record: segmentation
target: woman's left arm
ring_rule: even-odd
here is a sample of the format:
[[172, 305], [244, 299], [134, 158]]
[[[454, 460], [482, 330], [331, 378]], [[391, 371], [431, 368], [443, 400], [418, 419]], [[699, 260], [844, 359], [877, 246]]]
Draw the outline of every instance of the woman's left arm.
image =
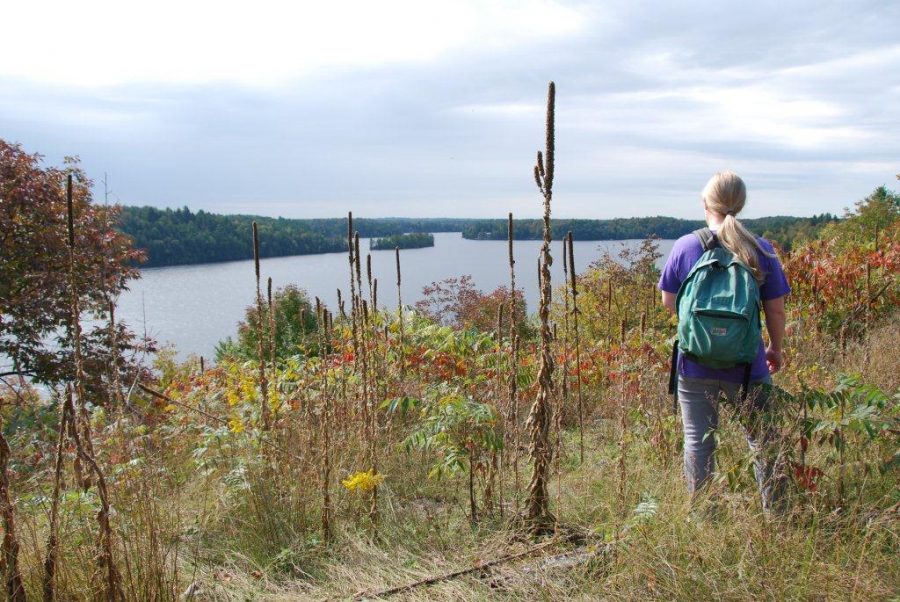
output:
[[786, 297], [782, 296], [777, 298], [764, 301], [763, 305], [767, 331], [769, 335], [770, 342], [766, 350], [766, 358], [768, 367], [770, 374], [774, 374], [780, 370], [783, 365], [783, 343], [786, 318], [784, 301]]

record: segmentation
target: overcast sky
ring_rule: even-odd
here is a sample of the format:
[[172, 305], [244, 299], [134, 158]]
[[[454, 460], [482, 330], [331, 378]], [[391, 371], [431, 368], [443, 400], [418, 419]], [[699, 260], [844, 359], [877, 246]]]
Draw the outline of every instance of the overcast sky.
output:
[[6, 3], [3, 10], [3, 50], [0, 54], [0, 137], [58, 164], [64, 155], [77, 155], [98, 183], [106, 171], [114, 197], [124, 203], [296, 217], [358, 216], [538, 216], [542, 205], [531, 175], [535, 152], [542, 147], [547, 81], [557, 83], [557, 165], [554, 216], [593, 218], [663, 215], [700, 218], [699, 192], [712, 172], [731, 168], [744, 176], [750, 190], [746, 216], [839, 212], [883, 183], [896, 190], [900, 153], [900, 1], [886, 1], [610, 2], [442, 0], [277, 2], [263, 1], [47, 2], [33, 0]]

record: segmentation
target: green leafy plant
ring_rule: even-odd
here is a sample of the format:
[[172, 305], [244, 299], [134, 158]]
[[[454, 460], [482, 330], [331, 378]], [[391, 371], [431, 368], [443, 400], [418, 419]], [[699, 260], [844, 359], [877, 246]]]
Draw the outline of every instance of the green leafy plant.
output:
[[[475, 472], [486, 468], [490, 452], [502, 450], [503, 440], [496, 410], [491, 404], [478, 402], [454, 387], [441, 385], [432, 390], [433, 398], [430, 403], [422, 404], [420, 426], [403, 441], [402, 445], [408, 453], [418, 449], [434, 455], [434, 461], [429, 472], [429, 478], [437, 478], [468, 472], [470, 509], [473, 522], [478, 519], [475, 495]], [[402, 411], [411, 404], [393, 400], [388, 405], [389, 411]]]
[[[809, 442], [818, 444], [827, 450], [826, 462], [830, 464], [838, 463], [842, 471], [849, 459], [856, 470], [867, 472], [877, 468], [882, 473], [897, 464], [897, 447], [900, 419], [900, 390], [890, 396], [874, 386], [865, 383], [856, 375], [840, 375], [836, 386], [831, 390], [814, 390], [803, 392], [810, 416], [803, 421], [804, 446]], [[887, 459], [865, 455], [861, 452], [869, 445], [884, 443], [893, 450], [893, 455]]]

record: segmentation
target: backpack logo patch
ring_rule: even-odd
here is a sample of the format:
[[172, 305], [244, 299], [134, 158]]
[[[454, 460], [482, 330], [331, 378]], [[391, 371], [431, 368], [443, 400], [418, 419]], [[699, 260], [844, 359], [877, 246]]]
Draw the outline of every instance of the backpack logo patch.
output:
[[724, 327], [712, 327], [710, 330], [710, 334], [714, 336], [727, 336], [728, 329]]

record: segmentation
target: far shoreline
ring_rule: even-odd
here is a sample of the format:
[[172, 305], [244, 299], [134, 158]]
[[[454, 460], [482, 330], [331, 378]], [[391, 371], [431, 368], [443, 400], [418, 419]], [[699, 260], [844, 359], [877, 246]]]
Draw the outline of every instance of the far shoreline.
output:
[[[253, 261], [252, 255], [245, 258], [216, 261], [189, 262], [173, 264], [144, 266], [140, 265], [135, 266], [140, 272], [161, 270], [165, 269], [182, 268], [201, 266], [216, 266]], [[264, 256], [259, 259], [263, 261], [270, 259], [281, 259], [293, 257], [304, 257], [346, 254], [347, 250], [342, 251], [328, 251], [309, 253]], [[506, 239], [492, 239], [486, 238], [478, 239], [462, 237], [461, 232], [437, 232], [431, 234], [458, 234], [460, 239], [475, 243], [494, 242], [506, 242]], [[645, 240], [646, 238], [582, 239], [575, 242], [620, 242], [624, 243]], [[385, 249], [368, 248], [368, 252], [377, 253], [395, 253], [395, 248]], [[434, 246], [400, 249], [401, 252], [410, 251], [417, 251], [436, 248], [436, 242]], [[519, 242], [533, 242], [540, 239], [529, 238], [525, 239], [514, 239], [514, 243]], [[554, 238], [551, 242], [561, 242], [563, 238]], [[656, 239], [662, 241], [674, 239], [656, 237]], [[370, 239], [360, 237], [361, 243]]]

